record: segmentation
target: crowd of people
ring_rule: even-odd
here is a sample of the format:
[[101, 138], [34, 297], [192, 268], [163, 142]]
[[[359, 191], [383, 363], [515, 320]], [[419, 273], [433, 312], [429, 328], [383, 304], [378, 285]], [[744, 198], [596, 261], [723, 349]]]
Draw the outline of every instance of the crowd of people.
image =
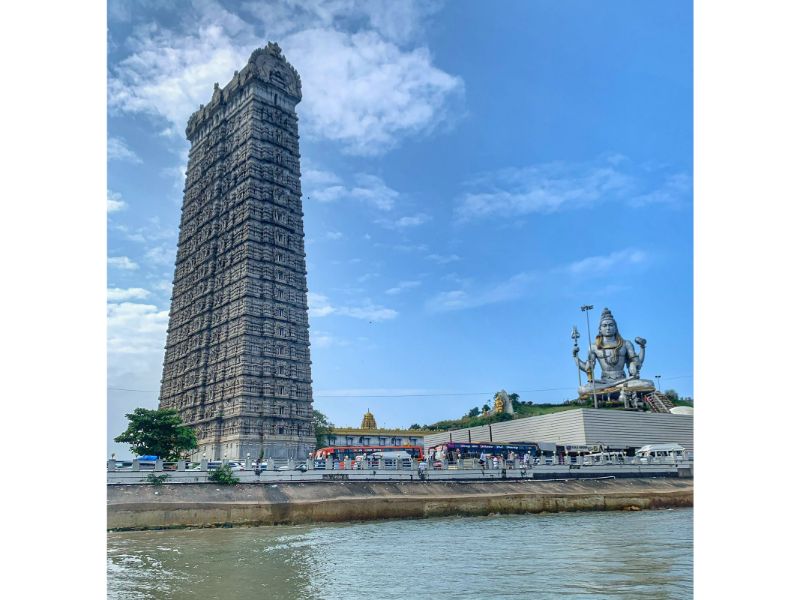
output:
[[[478, 456], [478, 463], [482, 469], [499, 469], [508, 467], [512, 465], [527, 468], [539, 463], [539, 458], [534, 457], [529, 451], [519, 456], [512, 451], [505, 456], [483, 452]], [[432, 450], [427, 458], [420, 463], [420, 470], [423, 471], [429, 468], [437, 469], [445, 468], [448, 463], [453, 463], [461, 465], [462, 458], [475, 458], [473, 457], [462, 457], [460, 449], [454, 452], [448, 453], [441, 450]]]

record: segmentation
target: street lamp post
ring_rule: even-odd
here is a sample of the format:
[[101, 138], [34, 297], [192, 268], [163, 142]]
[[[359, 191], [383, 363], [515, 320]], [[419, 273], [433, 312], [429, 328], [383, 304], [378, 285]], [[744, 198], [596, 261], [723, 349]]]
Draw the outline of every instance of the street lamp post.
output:
[[655, 375], [655, 380], [656, 378], [659, 394], [660, 392], [660, 381], [661, 375]]
[[[589, 353], [587, 357], [587, 367], [591, 367], [588, 363], [591, 359], [591, 334], [589, 320], [589, 311], [593, 309], [593, 305], [581, 305], [581, 311], [586, 313], [587, 323], [587, 341], [589, 349]], [[587, 377], [591, 380], [594, 408], [598, 408], [598, 402], [596, 394], [593, 372], [587, 369]]]

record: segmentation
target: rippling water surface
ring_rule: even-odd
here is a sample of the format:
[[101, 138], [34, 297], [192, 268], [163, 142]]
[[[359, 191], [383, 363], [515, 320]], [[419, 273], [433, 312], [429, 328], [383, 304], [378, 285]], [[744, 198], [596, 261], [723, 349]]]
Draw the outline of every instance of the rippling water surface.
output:
[[330, 525], [108, 533], [108, 597], [116, 600], [165, 598], [302, 600], [309, 599], [374, 599], [378, 600], [430, 598], [529, 599], [615, 598], [636, 600], [692, 598], [692, 508], [660, 511], [572, 513], [389, 521]]

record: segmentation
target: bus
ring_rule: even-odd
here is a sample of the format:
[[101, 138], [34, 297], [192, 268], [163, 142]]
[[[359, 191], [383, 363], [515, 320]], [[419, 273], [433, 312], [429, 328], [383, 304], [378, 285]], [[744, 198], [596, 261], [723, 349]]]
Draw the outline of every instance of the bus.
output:
[[662, 443], [660, 444], [651, 444], [643, 446], [636, 450], [636, 454], [637, 460], [644, 464], [653, 463], [669, 463], [682, 462], [688, 459], [685, 448], [676, 443]]
[[539, 444], [528, 442], [502, 443], [473, 443], [447, 442], [429, 448], [428, 453], [433, 456], [434, 460], [446, 460], [452, 462], [458, 459], [478, 458], [484, 453], [489, 456], [495, 456], [505, 459], [513, 452], [519, 458], [528, 453], [533, 457], [539, 456]]
[[420, 446], [404, 445], [396, 446], [389, 446], [371, 445], [369, 446], [358, 445], [354, 446], [333, 446], [320, 448], [314, 452], [314, 468], [325, 468], [325, 462], [327, 458], [332, 458], [335, 467], [344, 468], [344, 464], [345, 456], [349, 458], [352, 466], [361, 456], [376, 453], [405, 451], [414, 459], [418, 461], [423, 459], [423, 448]]

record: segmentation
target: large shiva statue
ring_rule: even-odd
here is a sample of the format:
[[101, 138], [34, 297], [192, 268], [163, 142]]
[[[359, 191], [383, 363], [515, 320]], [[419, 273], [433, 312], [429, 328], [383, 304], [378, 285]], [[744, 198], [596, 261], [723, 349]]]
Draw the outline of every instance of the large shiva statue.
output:
[[[623, 401], [628, 405], [628, 395], [635, 399], [640, 393], [652, 392], [655, 388], [653, 382], [639, 377], [645, 356], [646, 340], [636, 336], [635, 341], [641, 350], [637, 354], [632, 343], [621, 336], [612, 313], [608, 308], [604, 308], [600, 318], [598, 334], [590, 347], [586, 362], [578, 358], [579, 350], [577, 343], [573, 348], [573, 357], [579, 369], [587, 374], [588, 384], [579, 386], [579, 393], [581, 397], [597, 394], [607, 395], [619, 392]], [[599, 363], [601, 370], [601, 378], [595, 378], [594, 371], [595, 363]]]

